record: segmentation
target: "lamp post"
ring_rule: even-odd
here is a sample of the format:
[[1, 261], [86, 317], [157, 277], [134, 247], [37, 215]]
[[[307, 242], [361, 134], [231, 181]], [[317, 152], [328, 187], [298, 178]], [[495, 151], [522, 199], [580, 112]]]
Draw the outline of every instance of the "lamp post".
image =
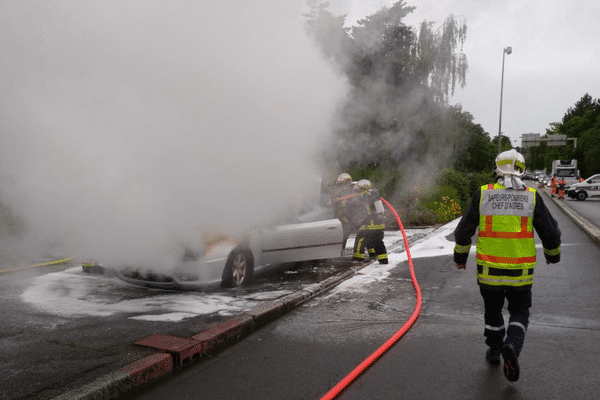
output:
[[501, 129], [502, 119], [502, 112], [503, 90], [504, 69], [504, 65], [505, 55], [508, 54], [510, 55], [512, 52], [512, 47], [506, 47], [503, 51], [502, 73], [501, 86], [500, 108], [499, 123], [498, 144], [498, 153], [502, 152], [501, 151], [501, 139], [502, 133]]

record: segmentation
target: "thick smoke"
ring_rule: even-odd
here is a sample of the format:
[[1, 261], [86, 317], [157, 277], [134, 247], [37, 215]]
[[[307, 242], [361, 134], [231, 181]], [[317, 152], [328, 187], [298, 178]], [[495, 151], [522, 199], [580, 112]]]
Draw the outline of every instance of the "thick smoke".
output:
[[288, 201], [308, 190], [319, 191], [314, 156], [328, 131], [333, 110], [345, 87], [303, 32], [301, 2], [261, 1], [117, 1], [85, 2], [60, 0], [40, 2], [9, 0], [0, 4], [0, 47], [4, 56], [0, 69], [0, 201], [25, 227], [18, 240], [19, 247], [5, 236], [0, 237], [0, 252], [20, 255], [26, 261], [45, 255], [74, 255], [111, 264], [143, 264], [151, 267], [169, 264], [180, 255], [181, 244], [199, 249], [202, 234], [220, 231], [235, 233], [263, 223], [290, 209]]
[[[336, 115], [332, 139], [326, 147], [329, 162], [344, 169], [360, 166], [376, 165], [389, 176], [373, 176], [379, 186], [386, 186], [390, 195], [394, 186], [397, 190], [392, 197], [402, 197], [417, 188], [431, 186], [438, 171], [452, 164], [459, 148], [459, 128], [450, 116], [452, 111], [446, 102], [452, 95], [456, 85], [462, 86], [468, 65], [461, 46], [466, 36], [466, 25], [463, 18], [455, 18], [451, 15], [436, 29], [426, 22], [422, 26], [410, 27], [403, 22], [414, 8], [400, 1], [383, 7], [355, 23], [349, 23], [341, 16], [323, 11], [313, 14], [311, 34], [321, 50], [337, 68], [347, 74], [352, 87]], [[396, 185], [400, 175], [402, 184]]]

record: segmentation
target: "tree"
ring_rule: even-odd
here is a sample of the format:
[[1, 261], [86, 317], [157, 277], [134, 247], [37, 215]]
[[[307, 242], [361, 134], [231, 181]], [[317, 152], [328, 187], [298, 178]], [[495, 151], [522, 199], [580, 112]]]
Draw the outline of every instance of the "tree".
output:
[[449, 107], [448, 100], [454, 95], [457, 84], [464, 88], [468, 66], [466, 57], [462, 51], [467, 31], [465, 19], [450, 14], [437, 29], [433, 23], [425, 21], [416, 29], [405, 24], [404, 19], [416, 7], [408, 7], [404, 1], [398, 1], [359, 21], [350, 28], [344, 28], [345, 16], [336, 16], [328, 10], [328, 3], [320, 0], [308, 0], [309, 12], [305, 14], [308, 32], [317, 42], [319, 48], [349, 80], [350, 88], [346, 100], [340, 105], [332, 140], [323, 152], [326, 168], [356, 171], [359, 175], [379, 179], [372, 171], [386, 171], [380, 176], [389, 178], [392, 185], [380, 181], [378, 186], [386, 185], [386, 191], [393, 193], [397, 185], [405, 189], [412, 188], [424, 179], [436, 176], [436, 172], [455, 163], [462, 173], [490, 171], [495, 157], [495, 152], [488, 135], [481, 126], [473, 123], [473, 117], [459, 106]]
[[[506, 151], [512, 149], [513, 147], [509, 137], [502, 135], [500, 152]], [[491, 142], [495, 147], [497, 153], [498, 150], [498, 135], [491, 140]]]
[[552, 161], [558, 159], [577, 159], [581, 176], [586, 177], [600, 172], [600, 99], [593, 99], [587, 92], [574, 106], [569, 108], [559, 123], [551, 123], [549, 129], [547, 129], [547, 134], [565, 134], [568, 138], [577, 138], [577, 144], [576, 148], [573, 141], [569, 141], [565, 147], [552, 147], [548, 146], [544, 154], [544, 165], [547, 170], [550, 170]]
[[454, 168], [462, 172], [488, 172], [493, 170], [494, 163], [497, 152], [497, 147], [490, 140], [489, 135], [480, 124], [474, 124], [472, 114], [463, 110], [460, 106], [450, 108], [450, 112], [457, 125], [457, 129], [459, 132], [458, 139], [455, 143], [454, 148], [455, 157]]
[[346, 15], [335, 15], [328, 10], [329, 2], [318, 0], [307, 0], [307, 4], [311, 10], [307, 13], [302, 14], [305, 18], [307, 32], [313, 39], [325, 56], [334, 61], [334, 66], [343, 67], [349, 63], [348, 59], [354, 51], [352, 48], [353, 44], [348, 32], [349, 28], [344, 27]]
[[439, 28], [433, 31], [431, 22], [423, 21], [417, 34], [414, 29], [405, 25], [402, 20], [416, 8], [408, 7], [404, 1], [399, 1], [388, 7], [384, 7], [375, 13], [360, 20], [351, 28], [344, 28], [346, 15], [335, 15], [328, 10], [329, 3], [319, 0], [307, 0], [310, 11], [304, 15], [308, 32], [318, 44], [322, 52], [336, 63], [349, 77], [353, 85], [357, 87], [370, 85], [376, 82], [386, 85], [398, 95], [398, 88], [404, 89], [399, 93], [407, 93], [416, 88], [430, 91], [434, 100], [446, 104], [449, 97], [453, 95], [457, 84], [464, 88], [468, 66], [466, 55], [461, 51], [466, 37], [467, 29], [465, 20], [450, 14]]

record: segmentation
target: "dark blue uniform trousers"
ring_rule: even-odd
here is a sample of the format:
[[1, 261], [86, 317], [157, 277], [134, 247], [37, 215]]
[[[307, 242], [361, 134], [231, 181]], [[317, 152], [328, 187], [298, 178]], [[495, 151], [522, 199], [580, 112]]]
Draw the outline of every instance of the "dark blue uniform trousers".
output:
[[[518, 356], [522, 349], [530, 315], [529, 309], [532, 304], [532, 295], [531, 288], [521, 290], [507, 289], [491, 290], [480, 286], [480, 292], [484, 301], [484, 316], [486, 344], [494, 351], [499, 351], [504, 345], [508, 345], [512, 346]], [[508, 302], [509, 322], [507, 329], [505, 325], [502, 313], [505, 298]]]

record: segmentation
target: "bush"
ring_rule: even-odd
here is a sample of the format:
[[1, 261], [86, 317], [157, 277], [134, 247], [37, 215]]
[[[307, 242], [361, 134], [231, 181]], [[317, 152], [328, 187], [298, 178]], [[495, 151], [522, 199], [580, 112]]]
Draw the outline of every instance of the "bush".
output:
[[478, 173], [471, 173], [469, 176], [468, 174], [470, 195], [471, 195], [482, 186], [486, 184], [494, 183], [494, 178], [492, 172], [480, 172]]
[[[411, 193], [399, 196], [395, 189], [402, 184], [402, 174], [395, 170], [385, 170], [373, 165], [359, 167], [349, 171], [355, 180], [368, 179], [378, 188], [383, 198], [389, 199], [393, 207], [397, 210], [403, 225], [412, 226], [434, 225], [440, 223], [446, 223], [460, 216], [463, 210], [468, 207], [472, 194], [482, 185], [493, 182], [492, 172], [480, 173], [467, 173], [459, 172], [453, 168], [445, 168], [428, 181], [421, 182], [420, 186], [414, 188]], [[392, 229], [398, 226], [394, 216], [391, 212], [386, 212], [386, 226]]]
[[441, 195], [449, 197], [456, 201], [462, 208], [466, 208], [468, 205], [473, 191], [470, 190], [470, 182], [466, 174], [459, 172], [452, 168], [445, 168], [438, 174], [437, 179], [438, 184], [442, 186]]

